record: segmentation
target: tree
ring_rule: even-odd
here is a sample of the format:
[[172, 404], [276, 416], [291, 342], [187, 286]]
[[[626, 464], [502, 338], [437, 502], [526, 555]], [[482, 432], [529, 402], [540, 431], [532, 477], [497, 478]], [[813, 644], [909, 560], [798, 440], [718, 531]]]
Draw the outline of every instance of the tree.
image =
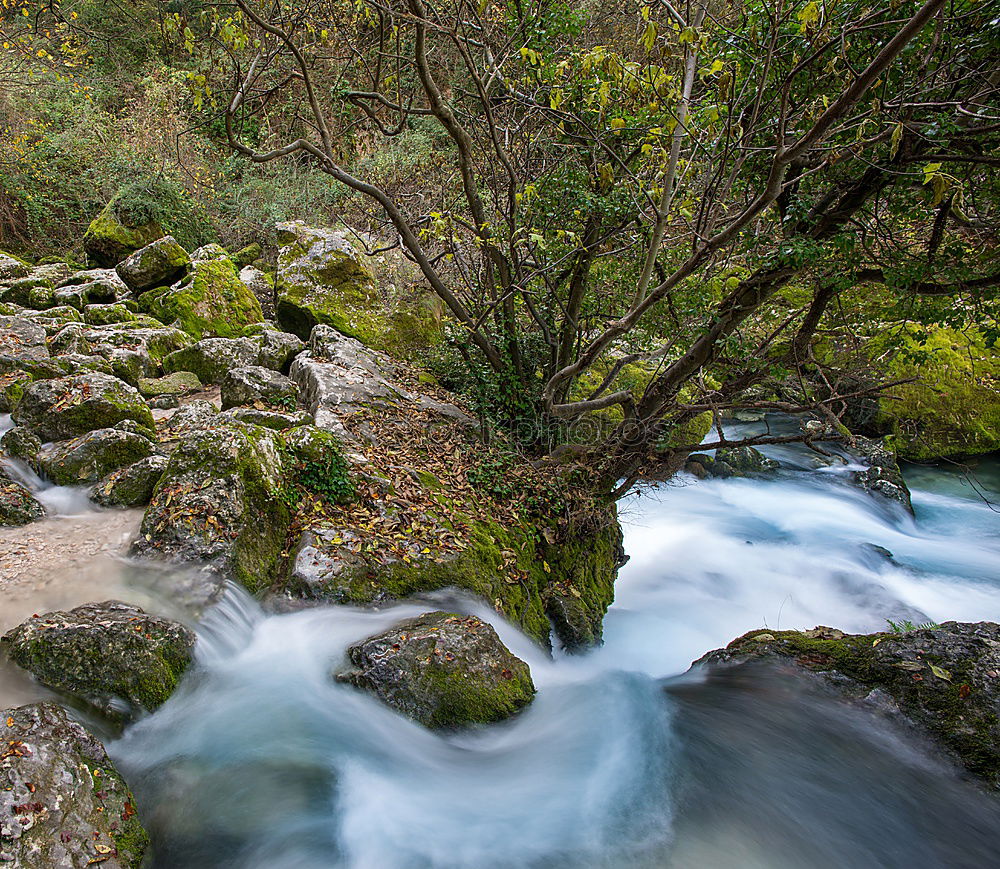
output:
[[[560, 0], [469, 3], [465, 0], [381, 0], [297, 2], [236, 0], [236, 12], [218, 5], [200, 26], [216, 48], [214, 72], [192, 78], [197, 100], [219, 99], [231, 148], [256, 163], [300, 157], [382, 211], [385, 228], [421, 270], [460, 328], [456, 343], [477, 372], [492, 413], [538, 450], [574, 437], [581, 421], [597, 415], [606, 423], [586, 445], [604, 486], [627, 485], [656, 466], [672, 467], [697, 444], [691, 423], [710, 415], [724, 444], [719, 415], [764, 381], [791, 380], [793, 399], [772, 396], [754, 405], [813, 412], [838, 429], [852, 398], [887, 387], [840, 373], [813, 353], [813, 335], [836, 301], [858, 283], [871, 286], [886, 308], [946, 293], [970, 315], [1000, 282], [992, 257], [1000, 122], [995, 54], [999, 30], [984, 2], [905, 1], [877, 11], [859, 2], [756, 0], [743, 4], [650, 2], [589, 17]], [[429, 125], [447, 142], [440, 152], [446, 168], [432, 207], [355, 170], [352, 147], [361, 141], [387, 143], [417, 125]], [[275, 133], [263, 142], [249, 141], [264, 116]], [[184, 42], [195, 54], [199, 37], [186, 25]]]

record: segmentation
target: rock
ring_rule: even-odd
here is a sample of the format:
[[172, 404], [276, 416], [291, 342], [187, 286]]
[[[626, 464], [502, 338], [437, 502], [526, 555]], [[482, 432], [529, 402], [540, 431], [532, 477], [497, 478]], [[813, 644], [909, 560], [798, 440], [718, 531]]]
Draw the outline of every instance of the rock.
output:
[[363, 253], [357, 236], [343, 229], [309, 227], [299, 220], [276, 226], [279, 245], [275, 286], [277, 295], [276, 313], [280, 327], [306, 339], [317, 324], [327, 325], [376, 349], [403, 355], [416, 348], [428, 346], [438, 340], [441, 327], [440, 306], [435, 296], [426, 290], [415, 290], [416, 275], [408, 264], [397, 262], [391, 268], [383, 256], [380, 261]]
[[297, 399], [297, 388], [295, 382], [280, 373], [261, 366], [243, 366], [229, 370], [223, 380], [221, 386], [221, 397], [223, 409], [254, 404], [260, 402], [266, 405], [294, 409]]
[[88, 305], [103, 303], [115, 303], [120, 295], [116, 287], [104, 281], [95, 281], [90, 283], [64, 286], [53, 291], [51, 301], [54, 306], [68, 306], [82, 312]]
[[164, 370], [169, 372], [184, 370], [192, 371], [205, 383], [221, 383], [228, 371], [242, 366], [257, 365], [279, 371], [285, 371], [295, 356], [306, 347], [295, 335], [264, 329], [260, 335], [232, 339], [218, 338], [208, 338], [170, 354], [163, 361]]
[[287, 372], [295, 356], [304, 350], [306, 345], [296, 335], [271, 329], [263, 329], [260, 334], [253, 339], [257, 342], [258, 354], [255, 364], [278, 371]]
[[89, 325], [96, 326], [124, 324], [136, 322], [138, 316], [121, 303], [87, 304], [83, 311], [84, 322]]
[[54, 282], [47, 278], [30, 275], [10, 282], [5, 289], [0, 289], [0, 296], [5, 303], [17, 305], [28, 308], [41, 309], [53, 306]]
[[217, 243], [212, 242], [198, 248], [192, 253], [191, 258], [192, 262], [197, 263], [229, 259], [228, 253], [224, 247]]
[[73, 437], [96, 429], [109, 427], [124, 419], [132, 419], [151, 430], [155, 430], [151, 411], [137, 391], [123, 381], [105, 374], [94, 373], [34, 382], [26, 390], [13, 415], [16, 422], [31, 427], [43, 440], [55, 440]]
[[118, 275], [115, 269], [111, 268], [94, 268], [76, 272], [59, 282], [59, 288], [68, 287], [79, 287], [82, 297], [88, 299], [92, 296], [96, 299], [110, 298], [112, 303], [119, 299], [124, 300], [129, 298], [130, 292], [127, 286]]
[[275, 315], [275, 292], [273, 283], [263, 271], [248, 265], [241, 268], [239, 274], [240, 279], [247, 286], [257, 299], [260, 304], [264, 317], [268, 319], [273, 319]]
[[9, 477], [0, 463], [0, 526], [23, 526], [44, 516], [44, 509], [40, 503], [34, 499], [27, 489]]
[[141, 394], [148, 397], [158, 395], [180, 395], [202, 389], [202, 384], [195, 373], [187, 371], [176, 371], [159, 378], [139, 378], [137, 385]]
[[188, 254], [171, 235], [167, 235], [132, 253], [115, 267], [117, 274], [132, 291], [138, 292], [169, 284], [182, 277], [190, 261]]
[[908, 512], [913, 513], [910, 493], [901, 472], [894, 453], [878, 441], [858, 436], [855, 440], [854, 451], [866, 461], [868, 466], [865, 470], [852, 473], [856, 485], [870, 493], [879, 495], [902, 505]]
[[254, 592], [271, 584], [280, 561], [290, 521], [289, 511], [282, 497], [282, 465], [276, 433], [254, 426], [228, 422], [190, 431], [173, 452], [146, 511], [138, 537], [131, 551], [142, 558], [159, 556], [176, 561], [204, 563], [219, 580], [232, 577]]
[[32, 431], [24, 426], [17, 425], [7, 431], [0, 439], [0, 445], [9, 457], [20, 459], [33, 466], [38, 453], [41, 449], [42, 445], [41, 439]]
[[244, 269], [263, 257], [263, 249], [259, 243], [254, 242], [243, 248], [232, 256], [235, 265], [240, 269]]
[[779, 463], [767, 457], [757, 449], [748, 446], [724, 448], [717, 449], [715, 459], [716, 463], [723, 462], [731, 469], [733, 476], [744, 477], [771, 472], [779, 467]]
[[192, 432], [209, 428], [218, 424], [219, 411], [211, 402], [201, 399], [188, 402], [159, 426], [159, 434], [161, 441], [174, 441], [185, 437]]
[[518, 712], [530, 702], [535, 691], [527, 664], [512, 654], [502, 643], [492, 627], [475, 617], [443, 612], [432, 612], [399, 623], [389, 630], [349, 647], [348, 656], [355, 669], [339, 674], [337, 679], [371, 692], [388, 705], [427, 727], [436, 728], [454, 728], [503, 720]]
[[118, 211], [117, 200], [113, 199], [90, 224], [83, 240], [83, 246], [92, 264], [104, 268], [113, 268], [132, 253], [163, 236], [163, 232], [160, 226], [154, 222], [137, 225], [127, 225]]
[[103, 869], [139, 869], [149, 841], [136, 812], [134, 798], [100, 742], [53, 703], [40, 703], [0, 711], [0, 779], [0, 865], [21, 869], [82, 869], [97, 864]]
[[127, 508], [148, 505], [156, 485], [162, 476], [168, 463], [168, 458], [162, 455], [154, 454], [112, 472], [97, 484], [91, 492], [91, 499], [102, 506]]
[[154, 446], [147, 436], [114, 428], [97, 429], [72, 440], [54, 444], [44, 448], [38, 453], [37, 463], [48, 478], [58, 485], [77, 485], [96, 482], [113, 470], [127, 466], [152, 454]]
[[226, 410], [220, 415], [224, 418], [231, 419], [241, 422], [260, 426], [277, 431], [284, 431], [291, 428], [308, 424], [312, 422], [312, 416], [306, 411], [300, 411], [285, 413], [272, 410], [262, 410], [255, 407], [237, 407]]
[[263, 321], [263, 315], [258, 300], [240, 279], [235, 267], [228, 258], [200, 260], [193, 260], [191, 275], [169, 288], [149, 290], [139, 297], [140, 308], [166, 324], [174, 324], [197, 339], [210, 336], [236, 338], [247, 325]]
[[44, 328], [32, 320], [20, 317], [0, 317], [0, 373], [4, 373], [21, 370], [27, 361], [43, 361], [48, 359], [50, 354], [46, 344], [47, 336]]
[[115, 699], [125, 700], [133, 709], [155, 710], [171, 695], [191, 663], [195, 637], [191, 631], [177, 622], [148, 614], [138, 607], [116, 601], [107, 601], [35, 616], [4, 634], [2, 643], [12, 661], [30, 672], [42, 683], [83, 700], [106, 713], [115, 713]]
[[27, 276], [29, 271], [28, 267], [24, 262], [1, 251], [0, 252], [0, 282], [7, 283]]
[[823, 674], [835, 690], [854, 702], [865, 702], [874, 695], [891, 698], [897, 710], [917, 726], [925, 730], [973, 772], [997, 788], [1000, 781], [1000, 625], [986, 622], [966, 623], [947, 622], [932, 628], [919, 628], [899, 633], [853, 635], [822, 626], [809, 631], [754, 631], [701, 658], [696, 666], [736, 666], [759, 660], [770, 660], [798, 669]]

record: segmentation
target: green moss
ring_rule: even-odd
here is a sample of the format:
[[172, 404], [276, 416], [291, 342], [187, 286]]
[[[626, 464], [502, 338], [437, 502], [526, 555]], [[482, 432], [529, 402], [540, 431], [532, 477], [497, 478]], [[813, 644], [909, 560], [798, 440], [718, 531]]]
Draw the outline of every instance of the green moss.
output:
[[239, 270], [250, 265], [263, 256], [263, 250], [260, 244], [254, 242], [239, 251], [233, 255], [233, 262]]
[[918, 378], [916, 382], [895, 386], [890, 391], [892, 397], [880, 400], [880, 423], [890, 435], [890, 446], [901, 458], [917, 460], [980, 454], [1000, 449], [1000, 348], [988, 343], [978, 330], [971, 327], [962, 331], [936, 326], [923, 335], [913, 329], [903, 337], [903, 346], [890, 363], [886, 376], [890, 379]]
[[139, 297], [140, 308], [164, 323], [173, 323], [197, 340], [209, 336], [230, 338], [239, 337], [249, 324], [264, 321], [259, 301], [240, 279], [233, 263], [227, 258], [200, 262], [195, 265], [193, 275], [188, 281], [175, 287], [150, 290]]
[[129, 255], [164, 235], [162, 228], [157, 223], [149, 223], [138, 226], [126, 226], [119, 219], [116, 212], [116, 203], [113, 199], [90, 224], [84, 238], [84, 248], [95, 265], [108, 268], [112, 267]]

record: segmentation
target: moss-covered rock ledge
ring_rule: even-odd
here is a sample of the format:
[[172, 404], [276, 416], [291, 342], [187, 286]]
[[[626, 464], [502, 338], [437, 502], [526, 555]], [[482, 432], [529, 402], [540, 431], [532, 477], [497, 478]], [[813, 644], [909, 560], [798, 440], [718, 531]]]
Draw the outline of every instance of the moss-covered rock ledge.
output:
[[302, 534], [292, 551], [287, 576], [272, 589], [277, 596], [362, 604], [377, 604], [446, 588], [456, 588], [481, 598], [545, 647], [554, 628], [562, 646], [575, 651], [600, 642], [603, 617], [613, 599], [615, 578], [623, 557], [615, 504], [596, 500], [584, 481], [555, 465], [539, 469], [501, 440], [486, 446], [474, 421], [454, 396], [422, 381], [418, 373], [322, 325], [313, 331], [308, 352], [298, 355], [290, 372], [318, 426], [335, 433], [350, 464], [353, 496], [336, 502], [315, 497], [324, 475], [311, 474], [295, 521]]
[[997, 788], [1000, 784], [1000, 625], [988, 622], [974, 623], [947, 622], [937, 627], [903, 632], [850, 635], [826, 626], [807, 631], [754, 630], [696, 661], [696, 666], [733, 666], [756, 660], [780, 661], [799, 669], [827, 675], [831, 684], [851, 699], [890, 698], [901, 713], [947, 748], [967, 769]]

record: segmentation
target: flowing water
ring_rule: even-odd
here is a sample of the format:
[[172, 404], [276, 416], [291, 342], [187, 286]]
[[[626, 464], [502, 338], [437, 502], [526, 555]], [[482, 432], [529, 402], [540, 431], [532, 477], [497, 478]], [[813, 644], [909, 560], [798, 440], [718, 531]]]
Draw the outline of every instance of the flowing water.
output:
[[[886, 620], [1000, 620], [1000, 516], [988, 499], [1000, 500], [1000, 465], [984, 461], [973, 481], [952, 470], [910, 468], [916, 518], [849, 486], [844, 465], [820, 467], [802, 447], [773, 449], [784, 469], [772, 480], [695, 480], [683, 476], [621, 505], [630, 562], [622, 571], [601, 648], [585, 656], [547, 655], [486, 608], [471, 601], [444, 597], [373, 611], [328, 607], [271, 616], [234, 588], [200, 625], [196, 667], [164, 708], [129, 728], [109, 749], [133, 787], [156, 845], [154, 869], [578, 869], [669, 866], [679, 869], [811, 869], [815, 867], [982, 867], [996, 865], [1000, 846], [1000, 803], [939, 758], [919, 738], [871, 711], [839, 701], [819, 681], [760, 667], [712, 674], [686, 673], [691, 660], [755, 627], [808, 628], [820, 623], [855, 631], [883, 629]], [[410, 615], [440, 607], [463, 609], [492, 622], [510, 648], [529, 663], [539, 692], [529, 709], [510, 723], [443, 736], [427, 731], [332, 678], [349, 644]]]

